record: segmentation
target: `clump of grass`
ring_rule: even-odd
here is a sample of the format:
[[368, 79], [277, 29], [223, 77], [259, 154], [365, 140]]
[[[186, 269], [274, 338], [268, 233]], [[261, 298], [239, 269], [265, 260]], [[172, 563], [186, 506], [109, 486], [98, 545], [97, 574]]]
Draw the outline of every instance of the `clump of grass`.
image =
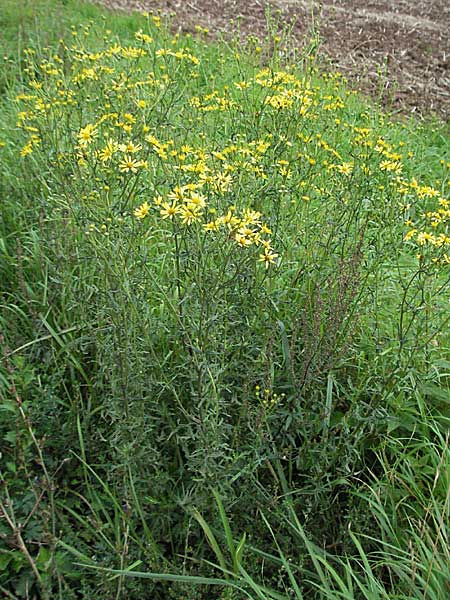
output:
[[[446, 461], [435, 425], [446, 402], [448, 251], [448, 159], [438, 125], [422, 128], [398, 124], [351, 92], [341, 74], [320, 75], [308, 50], [301, 69], [287, 63], [278, 31], [270, 31], [270, 44], [258, 53], [252, 38], [244, 48], [231, 41], [207, 45], [202, 35], [173, 35], [159, 15], [112, 16], [88, 5], [49, 3], [37, 4], [61, 16], [59, 30], [44, 40], [32, 10], [23, 30], [28, 43], [11, 67], [3, 89], [0, 149], [5, 166], [0, 183], [5, 200], [1, 227], [2, 275], [2, 436], [5, 441], [2, 509], [9, 527], [1, 530], [5, 571], [0, 583], [7, 593], [53, 597], [142, 598], [144, 588], [155, 597], [207, 598], [238, 594], [254, 597], [387, 597], [392, 591], [441, 594], [442, 584], [434, 565], [445, 563], [444, 535], [435, 533], [447, 509], [440, 493], [432, 507], [414, 503], [404, 511], [393, 501], [393, 514], [409, 526], [415, 551], [431, 571], [411, 584], [405, 556], [407, 540], [388, 528], [380, 493], [406, 501], [406, 481], [390, 481], [390, 450], [398, 443], [402, 467], [412, 449], [397, 433], [400, 424], [413, 423], [416, 394], [437, 405], [432, 417], [421, 414], [420, 436], [432, 436]], [[429, 528], [424, 545], [412, 536], [418, 523]], [[8, 5], [7, 22], [17, 23], [16, 10]], [[247, 532], [234, 540], [232, 530]]]

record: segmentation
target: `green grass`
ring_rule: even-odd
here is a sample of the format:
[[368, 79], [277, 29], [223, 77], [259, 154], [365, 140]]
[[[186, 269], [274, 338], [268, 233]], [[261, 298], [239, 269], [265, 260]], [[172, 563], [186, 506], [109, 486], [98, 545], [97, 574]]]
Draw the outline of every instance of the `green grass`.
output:
[[1, 305], [0, 423], [1, 455], [0, 590], [12, 598], [170, 598], [239, 600], [243, 598], [444, 598], [448, 590], [448, 405], [450, 396], [448, 315], [449, 249], [449, 149], [443, 122], [394, 121], [370, 101], [349, 90], [341, 74], [322, 74], [315, 39], [294, 58], [288, 51], [290, 37], [272, 20], [267, 45], [230, 39], [207, 44], [201, 28], [196, 35], [178, 36], [155, 15], [114, 15], [87, 3], [49, 1], [22, 4], [6, 1], [0, 20], [5, 67], [0, 85]]

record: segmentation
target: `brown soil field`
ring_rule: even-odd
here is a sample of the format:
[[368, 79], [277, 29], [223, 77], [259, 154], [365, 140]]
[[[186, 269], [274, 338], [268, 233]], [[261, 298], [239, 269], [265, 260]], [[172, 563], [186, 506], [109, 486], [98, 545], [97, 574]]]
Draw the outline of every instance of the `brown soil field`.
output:
[[263, 39], [267, 33], [265, 13], [268, 5], [282, 26], [292, 24], [295, 43], [301, 48], [311, 35], [313, 21], [321, 39], [321, 53], [327, 64], [340, 70], [356, 88], [378, 99], [392, 111], [425, 115], [435, 114], [444, 119], [449, 119], [450, 99], [450, 5], [447, 0], [207, 0], [96, 0], [113, 9], [145, 11], [171, 15], [174, 29], [186, 32], [195, 30], [195, 24], [208, 28], [211, 36], [236, 30], [237, 24], [242, 35], [254, 34]]

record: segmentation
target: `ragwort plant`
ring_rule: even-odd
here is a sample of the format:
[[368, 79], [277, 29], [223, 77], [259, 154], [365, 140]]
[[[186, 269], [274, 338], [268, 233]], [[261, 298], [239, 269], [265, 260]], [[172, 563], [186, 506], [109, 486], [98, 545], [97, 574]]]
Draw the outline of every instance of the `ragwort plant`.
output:
[[[143, 597], [140, 581], [126, 578], [126, 571], [142, 564], [158, 573], [179, 569], [183, 576], [196, 571], [199, 559], [212, 559], [202, 540], [209, 519], [220, 525], [210, 489], [220, 489], [226, 505], [234, 506], [236, 527], [248, 532], [261, 508], [273, 524], [255, 526], [256, 546], [272, 543], [271, 529], [285, 522], [280, 496], [295, 488], [291, 506], [316, 544], [345, 550], [355, 545], [345, 526], [350, 514], [348, 490], [376, 460], [372, 452], [388, 426], [391, 408], [406, 389], [410, 368], [425, 371], [446, 344], [444, 291], [447, 287], [448, 239], [447, 162], [439, 182], [419, 181], [410, 148], [391, 131], [385, 116], [362, 106], [338, 73], [321, 77], [308, 60], [302, 73], [281, 61], [281, 37], [272, 35], [268, 53], [249, 39], [249, 52], [229, 42], [207, 47], [200, 37], [171, 35], [156, 14], [137, 18], [132, 38], [122, 42], [106, 28], [90, 22], [46, 49], [39, 46], [25, 50], [21, 89], [13, 92], [18, 124], [5, 151], [19, 159], [22, 177], [35, 181], [25, 202], [37, 238], [34, 245], [25, 236], [27, 256], [44, 257], [44, 273], [28, 268], [30, 292], [8, 234], [10, 289], [19, 284], [22, 304], [6, 322], [5, 358], [18, 355], [17, 369], [22, 372], [21, 354], [32, 352], [34, 390], [52, 390], [50, 422], [62, 422], [66, 441], [60, 444], [49, 435], [42, 445], [52, 457], [46, 492], [33, 494], [51, 507], [53, 533], [39, 533], [43, 559], [29, 552], [32, 575], [23, 577], [23, 590], [35, 574], [43, 595], [58, 581], [60, 597], [76, 587], [99, 597]], [[67, 566], [68, 552], [100, 577], [82, 584]], [[284, 533], [279, 545], [301, 562], [312, 560], [308, 547], [295, 556], [296, 541]], [[45, 433], [46, 416], [33, 400], [33, 426]], [[154, 584], [151, 594], [177, 595], [182, 588]], [[54, 496], [54, 487], [66, 477], [68, 468], [74, 471], [72, 483]], [[53, 370], [53, 378], [42, 380], [40, 363]], [[254, 589], [249, 576], [236, 584], [242, 590]], [[23, 428], [33, 432], [15, 400]], [[266, 575], [281, 586], [276, 567]], [[234, 575], [238, 575], [238, 551], [234, 545]], [[18, 338], [16, 331], [24, 322], [29, 331]], [[43, 292], [35, 294], [33, 278], [40, 281]], [[14, 232], [12, 212], [4, 231]], [[18, 443], [10, 437], [8, 455]], [[188, 579], [167, 578], [182, 586]], [[337, 516], [330, 527], [329, 511]]]

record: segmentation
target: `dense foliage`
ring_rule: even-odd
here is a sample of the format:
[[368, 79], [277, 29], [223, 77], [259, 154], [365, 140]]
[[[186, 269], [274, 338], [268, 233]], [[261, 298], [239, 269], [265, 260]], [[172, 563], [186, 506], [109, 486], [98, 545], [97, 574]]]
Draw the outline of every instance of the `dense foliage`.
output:
[[[449, 363], [448, 302], [450, 257], [449, 152], [443, 124], [398, 123], [348, 89], [342, 74], [321, 72], [314, 39], [309, 48], [295, 50], [277, 21], [269, 20], [269, 39], [205, 43], [201, 27], [196, 35], [174, 35], [158, 15], [104, 16], [95, 6], [38, 2], [21, 27], [28, 39], [18, 58], [13, 56], [18, 17], [13, 3], [6, 3], [0, 133], [2, 212], [1, 230], [0, 499], [0, 590], [10, 598], [180, 598], [193, 599], [290, 598], [444, 598], [449, 592]], [[43, 31], [57, 14], [59, 28], [45, 41]], [[35, 31], [32, 19], [43, 8]]]

